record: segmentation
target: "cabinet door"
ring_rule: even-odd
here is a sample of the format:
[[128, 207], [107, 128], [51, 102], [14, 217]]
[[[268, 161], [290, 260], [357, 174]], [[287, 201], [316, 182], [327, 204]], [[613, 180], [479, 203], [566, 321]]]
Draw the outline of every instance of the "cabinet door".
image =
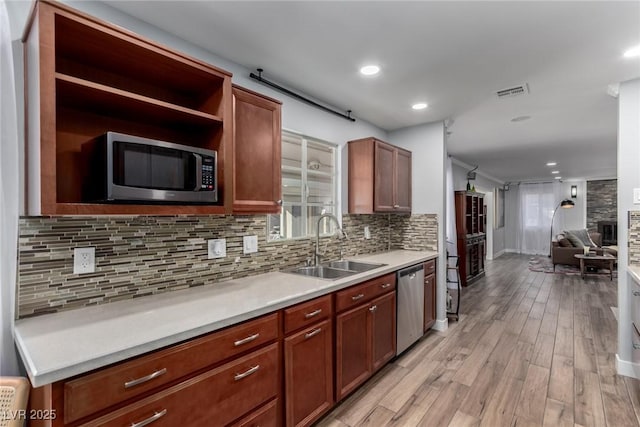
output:
[[396, 304], [395, 291], [373, 300], [368, 306], [371, 326], [372, 358], [372, 372], [376, 371], [383, 366], [388, 361], [394, 357], [396, 353]]
[[424, 283], [424, 332], [431, 328], [435, 322], [436, 316], [435, 293], [436, 287], [436, 283], [435, 274], [430, 274], [425, 276]]
[[233, 91], [233, 111], [234, 115], [233, 144], [233, 164], [234, 168], [233, 191], [233, 211], [239, 213], [276, 213], [280, 212], [281, 190], [281, 104], [276, 101], [234, 86]]
[[336, 316], [336, 401], [340, 399], [352, 391], [369, 377], [371, 372], [370, 363], [371, 358], [370, 339], [369, 304], [365, 304]]
[[308, 426], [333, 405], [333, 352], [332, 347], [333, 337], [331, 320], [326, 320], [285, 339], [285, 346], [286, 422], [286, 426]]
[[396, 149], [395, 166], [396, 186], [394, 209], [395, 212], [411, 212], [411, 193], [412, 189], [411, 185], [412, 169], [412, 161], [411, 152], [404, 150]]
[[374, 164], [375, 176], [374, 183], [374, 211], [379, 212], [393, 212], [395, 203], [394, 199], [395, 193], [395, 151], [394, 147], [382, 142], [376, 140], [375, 145], [375, 157]]

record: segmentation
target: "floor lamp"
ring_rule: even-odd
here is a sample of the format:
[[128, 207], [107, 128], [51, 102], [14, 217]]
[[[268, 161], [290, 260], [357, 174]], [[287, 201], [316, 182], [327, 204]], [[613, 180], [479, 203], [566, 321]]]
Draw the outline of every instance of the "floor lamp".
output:
[[574, 207], [575, 203], [571, 200], [569, 199], [565, 199], [560, 202], [554, 211], [551, 222], [550, 237], [550, 244], [549, 255], [547, 256], [551, 257], [552, 244], [553, 234], [553, 225], [555, 216], [559, 208], [569, 209]]

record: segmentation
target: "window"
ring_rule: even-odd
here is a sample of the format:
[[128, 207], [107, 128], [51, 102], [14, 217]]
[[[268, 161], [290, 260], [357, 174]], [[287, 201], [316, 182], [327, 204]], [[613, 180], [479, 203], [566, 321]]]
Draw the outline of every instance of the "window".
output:
[[[278, 215], [269, 215], [267, 219], [267, 225], [269, 240], [293, 239], [314, 236], [317, 220], [322, 213], [336, 213], [337, 209], [336, 196], [337, 169], [336, 164], [336, 145], [323, 141], [288, 131], [282, 131], [282, 212]], [[321, 235], [327, 235], [334, 233], [334, 226], [332, 222], [326, 221], [322, 224]]]

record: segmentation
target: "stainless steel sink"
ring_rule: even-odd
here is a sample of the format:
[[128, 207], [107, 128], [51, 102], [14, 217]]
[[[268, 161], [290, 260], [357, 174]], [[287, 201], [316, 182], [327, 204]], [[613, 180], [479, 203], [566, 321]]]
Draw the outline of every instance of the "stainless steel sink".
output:
[[363, 272], [377, 268], [386, 265], [386, 264], [369, 263], [356, 261], [342, 260], [337, 261], [333, 261], [326, 264], [330, 267], [341, 269], [348, 270], [356, 272]]
[[286, 270], [286, 272], [296, 274], [315, 277], [326, 279], [335, 279], [348, 276], [356, 273], [355, 271], [351, 271], [347, 270], [334, 268], [323, 266], [311, 266], [307, 267], [298, 267], [290, 270]]
[[380, 264], [360, 262], [344, 260], [333, 261], [324, 265], [299, 267], [287, 270], [284, 272], [326, 279], [335, 279], [344, 277], [373, 269], [386, 265], [387, 264]]

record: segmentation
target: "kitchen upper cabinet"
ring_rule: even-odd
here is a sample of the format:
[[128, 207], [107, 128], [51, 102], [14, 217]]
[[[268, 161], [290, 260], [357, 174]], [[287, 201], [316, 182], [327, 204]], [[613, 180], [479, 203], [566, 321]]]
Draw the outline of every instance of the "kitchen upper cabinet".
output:
[[[85, 14], [56, 1], [37, 1], [24, 40], [26, 125], [27, 129], [26, 160], [27, 211], [29, 215], [52, 215], [79, 214], [83, 215], [130, 214], [170, 215], [181, 214], [222, 214], [230, 212], [230, 199], [232, 116], [231, 74], [114, 25]], [[92, 203], [82, 191], [86, 184], [98, 185], [87, 178], [88, 161], [83, 153], [83, 145], [109, 131], [216, 151], [219, 198], [216, 204], [198, 205], [119, 203]]]
[[[340, 400], [355, 389], [372, 375], [396, 354], [396, 310], [395, 275], [387, 275], [344, 290], [336, 293], [336, 305], [338, 310], [342, 307], [353, 307], [336, 316], [336, 400]], [[358, 302], [358, 306], [346, 305], [345, 301]]]
[[411, 213], [411, 152], [373, 138], [366, 138], [361, 140], [349, 141], [348, 146], [348, 153], [349, 213], [363, 213], [386, 212]]
[[281, 102], [234, 85], [233, 90], [233, 112], [234, 118], [233, 141], [233, 212], [242, 214], [251, 213], [279, 213], [282, 199], [281, 184]]

